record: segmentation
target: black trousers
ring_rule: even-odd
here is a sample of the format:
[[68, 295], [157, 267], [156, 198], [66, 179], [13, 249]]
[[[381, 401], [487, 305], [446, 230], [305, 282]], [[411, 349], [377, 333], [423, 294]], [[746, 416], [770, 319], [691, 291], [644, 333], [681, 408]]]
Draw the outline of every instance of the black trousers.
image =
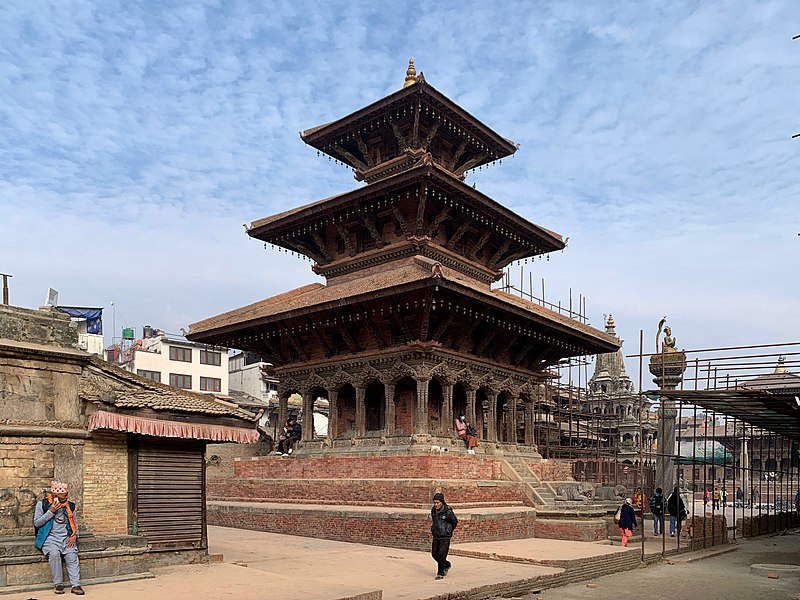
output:
[[450, 568], [451, 564], [447, 559], [451, 538], [433, 538], [431, 554], [434, 560], [436, 560], [438, 566], [437, 575], [445, 576], [445, 570]]

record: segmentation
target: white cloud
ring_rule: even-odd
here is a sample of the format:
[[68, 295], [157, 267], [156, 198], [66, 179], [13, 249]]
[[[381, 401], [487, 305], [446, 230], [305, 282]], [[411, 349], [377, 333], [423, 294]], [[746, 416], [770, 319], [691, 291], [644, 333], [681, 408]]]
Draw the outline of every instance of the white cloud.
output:
[[516, 156], [471, 178], [479, 188], [532, 221], [572, 237], [568, 251], [532, 265], [534, 282], [546, 277], [549, 298], [567, 300], [569, 288], [588, 296], [592, 321], [599, 326], [602, 313], [614, 312], [621, 335], [630, 343], [667, 313], [682, 346], [697, 347], [770, 341], [798, 336], [800, 283], [791, 274], [800, 246], [798, 143], [789, 137], [800, 128], [794, 95], [800, 84], [799, 46], [786, 26], [798, 21], [794, 2], [755, 3], [742, 20], [742, 7], [725, 3], [607, 6], [582, 3], [424, 3], [272, 2], [188, 2], [181, 5], [80, 2], [35, 6], [19, 0], [0, 10], [0, 212], [0, 270], [12, 272], [12, 301], [37, 306], [49, 285], [59, 288], [66, 303], [106, 304], [112, 298], [131, 325], [151, 324], [173, 331], [188, 323], [315, 280], [308, 263], [265, 251], [243, 235], [240, 224], [356, 187], [350, 172], [320, 157], [297, 138], [301, 130], [338, 118], [401, 87], [409, 56], [431, 84], [505, 136], [522, 144]]

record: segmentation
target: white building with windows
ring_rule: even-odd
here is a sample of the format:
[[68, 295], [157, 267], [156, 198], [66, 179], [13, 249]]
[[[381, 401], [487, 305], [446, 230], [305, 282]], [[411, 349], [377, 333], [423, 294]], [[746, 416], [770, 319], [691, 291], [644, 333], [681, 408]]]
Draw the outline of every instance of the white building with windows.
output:
[[265, 368], [270, 365], [261, 361], [260, 357], [250, 352], [244, 352], [239, 351], [229, 356], [229, 383], [230, 389], [244, 392], [252, 396], [277, 405], [277, 390], [278, 380], [268, 375]]
[[224, 348], [190, 342], [176, 336], [171, 336], [145, 325], [142, 339], [136, 341], [121, 350], [118, 360], [121, 365], [131, 372], [148, 379], [178, 388], [187, 390], [225, 395], [229, 394], [228, 350]]

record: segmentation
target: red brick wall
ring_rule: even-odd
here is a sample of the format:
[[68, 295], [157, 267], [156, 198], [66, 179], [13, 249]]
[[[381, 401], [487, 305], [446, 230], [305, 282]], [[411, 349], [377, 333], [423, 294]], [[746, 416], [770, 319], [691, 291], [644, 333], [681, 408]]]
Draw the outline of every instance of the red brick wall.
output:
[[556, 459], [546, 459], [539, 461], [531, 461], [527, 463], [531, 470], [543, 481], [572, 481], [572, 461]]
[[[430, 525], [426, 515], [407, 513], [354, 515], [336, 511], [272, 511], [265, 509], [213, 504], [208, 507], [208, 523], [215, 525], [360, 543], [381, 546], [425, 550], [430, 548]], [[477, 520], [461, 519], [453, 538], [453, 543], [488, 541], [533, 537], [535, 519], [531, 516], [519, 517], [509, 516], [497, 518], [484, 518]]]
[[492, 459], [488, 458], [476, 459], [470, 456], [436, 456], [430, 455], [408, 456], [334, 457], [300, 457], [290, 460], [280, 460], [270, 457], [259, 457], [254, 460], [238, 460], [233, 467], [237, 477], [272, 479], [365, 479], [369, 478], [382, 479], [435, 478], [439, 479], [504, 480], [501, 470], [502, 459]]
[[351, 397], [338, 398], [337, 405], [338, 410], [337, 417], [337, 428], [336, 433], [337, 437], [340, 436], [347, 431], [355, 431], [355, 399]]
[[608, 539], [608, 532], [605, 522], [596, 520], [587, 521], [573, 520], [556, 520], [538, 519], [536, 522], [536, 537], [547, 539], [586, 541], [596, 541]]
[[744, 537], [750, 537], [772, 533], [785, 529], [790, 528], [800, 527], [800, 513], [792, 512], [794, 513], [783, 513], [767, 515], [756, 515], [752, 517], [747, 516], [742, 518], [737, 518], [736, 523], [737, 534]]
[[396, 402], [395, 413], [396, 433], [409, 435], [413, 433], [413, 411], [415, 392], [408, 390], [398, 390]]
[[425, 506], [429, 504], [435, 491], [443, 491], [449, 504], [499, 504], [524, 501], [524, 495], [520, 485], [514, 482], [504, 482], [489, 486], [476, 484], [472, 481], [407, 480], [403, 481], [373, 480], [333, 480], [317, 479], [291, 480], [273, 479], [269, 480], [244, 478], [226, 479], [218, 478], [207, 482], [209, 500], [290, 502], [379, 506]]

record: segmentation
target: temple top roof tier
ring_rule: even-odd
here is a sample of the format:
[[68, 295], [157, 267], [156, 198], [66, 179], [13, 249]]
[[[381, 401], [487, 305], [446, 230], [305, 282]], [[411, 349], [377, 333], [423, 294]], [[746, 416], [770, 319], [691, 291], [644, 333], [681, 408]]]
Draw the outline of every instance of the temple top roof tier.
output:
[[301, 137], [304, 142], [335, 159], [353, 168], [357, 180], [373, 183], [414, 165], [422, 155], [429, 154], [433, 163], [455, 176], [463, 179], [465, 172], [512, 155], [518, 147], [514, 142], [501, 136], [426, 82], [421, 74], [407, 81], [407, 86], [341, 119], [302, 132]]

